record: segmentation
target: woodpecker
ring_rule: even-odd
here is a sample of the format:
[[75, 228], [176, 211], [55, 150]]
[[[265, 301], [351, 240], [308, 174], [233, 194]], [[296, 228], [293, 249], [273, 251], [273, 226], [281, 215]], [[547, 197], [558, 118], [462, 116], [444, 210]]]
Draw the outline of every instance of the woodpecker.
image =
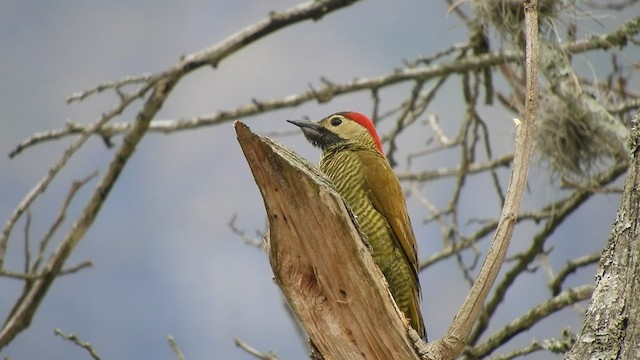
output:
[[418, 266], [417, 247], [409, 216], [407, 212], [405, 198], [398, 179], [385, 157], [380, 139], [371, 120], [364, 115], [356, 112], [338, 112], [317, 122], [286, 120], [299, 127], [309, 142], [323, 151], [319, 167], [332, 181], [338, 192], [353, 212], [361, 229], [371, 245], [373, 259], [381, 269], [388, 283], [390, 291], [397, 305], [409, 320], [412, 326], [422, 338], [427, 338], [420, 307], [420, 288], [418, 276]]

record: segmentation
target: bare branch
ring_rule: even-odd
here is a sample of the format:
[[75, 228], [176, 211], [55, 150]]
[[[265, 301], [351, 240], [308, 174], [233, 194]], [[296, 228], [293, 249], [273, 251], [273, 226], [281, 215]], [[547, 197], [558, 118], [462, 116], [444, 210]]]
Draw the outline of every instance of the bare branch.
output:
[[43, 298], [63, 267], [64, 263], [92, 224], [114, 184], [124, 168], [137, 145], [143, 137], [151, 120], [156, 114], [178, 80], [178, 78], [160, 81], [155, 85], [152, 93], [137, 117], [135, 124], [128, 132], [104, 175], [79, 216], [76, 219], [71, 228], [43, 269], [44, 276], [26, 284], [22, 295], [9, 315], [0, 331], [0, 349], [7, 345], [18, 333], [28, 327]]
[[[38, 132], [18, 144], [14, 149], [9, 152], [9, 157], [13, 158], [21, 153], [25, 149], [44, 142], [57, 140], [72, 135], [85, 133], [93, 125], [75, 122], [71, 121], [67, 121], [64, 128], [46, 131]], [[105, 139], [109, 139], [115, 134], [107, 127], [103, 127], [95, 130], [95, 133]], [[126, 98], [120, 100], [124, 102], [128, 100]], [[123, 131], [117, 133], [123, 133]]]
[[142, 74], [135, 76], [128, 76], [118, 80], [107, 81], [96, 86], [96, 87], [83, 91], [74, 93], [68, 96], [67, 103], [71, 103], [75, 101], [82, 101], [87, 97], [96, 93], [100, 93], [106, 90], [111, 89], [121, 89], [123, 86], [135, 84], [143, 84], [148, 82], [153, 79], [153, 74]]
[[[118, 115], [134, 101], [152, 91], [133, 123], [127, 123], [123, 128], [126, 134], [107, 171], [83, 210], [43, 270], [44, 275], [27, 284], [22, 295], [11, 312], [0, 332], [0, 349], [7, 345], [17, 334], [28, 326], [46, 292], [60, 272], [66, 260], [92, 223], [112, 187], [138, 143], [147, 131], [152, 120], [177, 82], [186, 74], [202, 66], [208, 65], [215, 66], [226, 57], [250, 43], [293, 23], [309, 19], [318, 19], [330, 12], [353, 3], [358, 0], [320, 0], [298, 5], [282, 12], [272, 12], [267, 19], [261, 21], [232, 36], [214, 47], [183, 57], [177, 65], [157, 75], [148, 75], [138, 78], [128, 78], [83, 92], [70, 98], [83, 98], [102, 89], [115, 87], [116, 92], [121, 96], [121, 102], [97, 121], [84, 130], [43, 178], [21, 202], [10, 217], [2, 232], [0, 239], [0, 269], [2, 269], [10, 232], [17, 220], [39, 195], [44, 192], [51, 181], [70, 158], [85, 142], [91, 135], [100, 131], [110, 131], [103, 126], [110, 120]], [[123, 93], [120, 87], [133, 82], [145, 81], [137, 90], [130, 94]], [[23, 148], [19, 146], [12, 154], [18, 154]], [[29, 141], [25, 143], [34, 144]]]
[[579, 258], [568, 261], [564, 267], [560, 270], [556, 276], [549, 281], [549, 286], [553, 295], [555, 296], [559, 294], [561, 290], [564, 280], [571, 274], [581, 267], [591, 265], [597, 263], [601, 256], [601, 251], [598, 251], [591, 254], [583, 256]]
[[176, 341], [174, 337], [170, 335], [170, 336], [167, 337], [167, 340], [171, 349], [175, 355], [177, 360], [185, 360], [185, 358]]
[[534, 339], [530, 344], [524, 347], [516, 349], [506, 354], [496, 356], [488, 358], [488, 360], [509, 360], [518, 357], [530, 354], [537, 351], [546, 350], [555, 354], [561, 354], [566, 352], [572, 345], [575, 341], [575, 335], [571, 333], [569, 328], [562, 329], [561, 338], [551, 338], [540, 341]]
[[[488, 54], [478, 58], [472, 57], [452, 63], [418, 68], [411, 68], [395, 71], [391, 74], [370, 78], [360, 78], [344, 84], [325, 83], [318, 89], [312, 89], [302, 93], [294, 94], [277, 99], [259, 101], [255, 99], [249, 103], [232, 110], [221, 110], [211, 114], [176, 120], [154, 120], [151, 125], [149, 131], [154, 132], [168, 133], [186, 130], [191, 130], [207, 126], [212, 126], [238, 119], [252, 116], [283, 108], [294, 107], [313, 100], [325, 103], [327, 95], [332, 97], [358, 91], [375, 89], [396, 84], [400, 82], [416, 80], [424, 81], [453, 73], [470, 71], [482, 66], [491, 66], [505, 62], [520, 59], [520, 55], [516, 53], [498, 53], [494, 54]], [[40, 142], [75, 133], [84, 129], [82, 124], [74, 124], [73, 127], [38, 134], [32, 138], [24, 140], [18, 147], [11, 152], [14, 156], [28, 146], [32, 146]], [[107, 134], [114, 135], [125, 132], [131, 125], [127, 123], [117, 123], [101, 127], [102, 131]], [[185, 64], [178, 64], [174, 70], [185, 68], [191, 69]], [[165, 74], [169, 75], [169, 69]], [[80, 125], [79, 129], [74, 125]]]
[[264, 360], [279, 360], [275, 353], [268, 351], [267, 353], [263, 353], [250, 346], [250, 345], [238, 338], [234, 338], [234, 343], [249, 354], [259, 359]]
[[31, 259], [30, 244], [30, 231], [31, 221], [32, 217], [30, 212], [27, 210], [27, 215], [25, 223], [24, 232], [24, 254], [25, 260], [24, 269], [24, 273], [28, 273], [30, 268]]
[[471, 358], [482, 358], [488, 355], [500, 346], [504, 344], [509, 340], [522, 332], [527, 330], [551, 314], [580, 301], [589, 299], [593, 291], [594, 286], [590, 284], [567, 290], [550, 299], [536, 306], [508, 324], [489, 337], [482, 344], [466, 349]]
[[260, 238], [253, 238], [247, 235], [245, 231], [237, 227], [236, 224], [237, 214], [234, 214], [230, 219], [227, 224], [229, 228], [234, 234], [238, 236], [248, 245], [258, 247], [262, 247], [264, 241]]
[[[469, 338], [469, 343], [474, 344], [486, 329], [490, 320], [497, 308], [504, 299], [506, 293], [518, 276], [522, 273], [527, 270], [528, 266], [535, 260], [536, 256], [544, 251], [544, 244], [546, 240], [564, 221], [568, 216], [593, 195], [592, 191], [576, 190], [567, 198], [548, 206], [554, 210], [542, 230], [536, 233], [531, 244], [528, 249], [518, 255], [516, 263], [508, 270], [495, 287], [492, 297], [487, 301], [483, 310], [483, 314]], [[614, 180], [626, 171], [626, 163], [620, 162], [604, 173], [594, 179], [594, 184], [605, 184]]]
[[[0, 270], [0, 276], [20, 280], [28, 281], [32, 281], [37, 279], [46, 277], [47, 274], [40, 272], [18, 272], [7, 270]], [[90, 261], [84, 261], [68, 268], [66, 268], [61, 270], [58, 276], [61, 276], [73, 274], [86, 268], [91, 268], [94, 264]]]
[[103, 127], [106, 123], [119, 114], [138, 97], [144, 96], [151, 86], [150, 85], [142, 88], [122, 101], [122, 102], [113, 108], [108, 112], [103, 114], [99, 120], [85, 129], [69, 147], [67, 147], [60, 159], [54, 163], [54, 164], [40, 181], [23, 199], [10, 216], [2, 231], [0, 238], [0, 270], [4, 265], [4, 260], [10, 234], [15, 224], [20, 217], [31, 205], [36, 198], [45, 191], [53, 179], [80, 147], [82, 147], [89, 137]]
[[[587, 286], [563, 291], [564, 282], [571, 273], [598, 260], [598, 252], [573, 259], [557, 269], [544, 262], [553, 249], [551, 235], [576, 209], [595, 194], [612, 192], [612, 186], [603, 188], [627, 169], [620, 156], [613, 156], [595, 169], [602, 174], [588, 174], [580, 182], [560, 175], [563, 200], [553, 200], [533, 211], [517, 212], [527, 174], [537, 97], [536, 71], [537, 41], [536, 8], [540, 9], [540, 25], [565, 20], [534, 0], [524, 0], [525, 12], [521, 3], [510, 2], [508, 11], [514, 11], [514, 26], [522, 30], [524, 17], [527, 31], [506, 39], [519, 49], [526, 44], [526, 71], [522, 71], [525, 58], [522, 51], [489, 51], [489, 44], [473, 42], [487, 35], [489, 23], [483, 23], [461, 6], [465, 1], [444, 0], [471, 31], [470, 40], [432, 55], [405, 62], [404, 67], [378, 76], [333, 82], [323, 77], [302, 92], [264, 100], [253, 98], [244, 105], [189, 118], [153, 119], [173, 87], [187, 74], [204, 67], [215, 67], [236, 51], [269, 34], [300, 21], [318, 18], [358, 0], [316, 0], [274, 13], [211, 47], [182, 57], [173, 66], [162, 71], [108, 81], [69, 96], [68, 104], [111, 90], [121, 102], [90, 124], [69, 121], [63, 128], [36, 133], [21, 142], [9, 154], [12, 158], [31, 146], [72, 136], [72, 142], [52, 168], [17, 206], [0, 233], [0, 276], [25, 281], [24, 289], [0, 330], [0, 350], [28, 325], [52, 283], [60, 276], [92, 266], [88, 261], [69, 267], [65, 262], [92, 223], [137, 143], [149, 132], [171, 133], [219, 124], [309, 102], [325, 103], [343, 95], [363, 90], [371, 94], [373, 122], [386, 121], [391, 129], [382, 139], [390, 146], [388, 157], [392, 163], [405, 145], [398, 136], [425, 119], [429, 136], [423, 148], [412, 149], [407, 158], [409, 166], [418, 156], [459, 154], [459, 164], [428, 171], [421, 169], [399, 174], [403, 181], [410, 180], [410, 193], [427, 208], [426, 222], [437, 220], [444, 242], [443, 249], [423, 259], [421, 269], [455, 255], [464, 277], [472, 279], [481, 254], [476, 245], [495, 230], [493, 243], [478, 278], [444, 339], [426, 344], [402, 324], [402, 318], [375, 270], [367, 268], [366, 252], [342, 205], [303, 162], [263, 137], [259, 147], [245, 148], [245, 155], [251, 163], [256, 180], [268, 184], [274, 179], [257, 179], [274, 168], [286, 172], [277, 179], [305, 178], [308, 183], [298, 184], [285, 195], [266, 194], [270, 185], [261, 186], [270, 216], [271, 236], [264, 239], [277, 281], [302, 325], [299, 334], [305, 338], [305, 329], [318, 347], [317, 354], [335, 352], [340, 359], [346, 351], [358, 358], [400, 347], [394, 358], [415, 358], [416, 354], [425, 359], [453, 359], [466, 345], [468, 358], [487, 356], [521, 332], [553, 313], [586, 297]], [[617, 146], [628, 133], [629, 111], [638, 107], [640, 94], [628, 84], [629, 71], [638, 71], [637, 62], [614, 49], [609, 51], [632, 63], [630, 67], [618, 63], [618, 57], [613, 56], [611, 72], [605, 81], [590, 81], [580, 77], [571, 65], [571, 54], [639, 43], [640, 15], [607, 34], [576, 40], [576, 19], [569, 19], [565, 43], [549, 41], [542, 68], [550, 86], [541, 87], [541, 102], [552, 96], [559, 102], [579, 107], [582, 112], [567, 119], [597, 114], [596, 127], [615, 134], [607, 144]], [[111, 147], [113, 137], [125, 137], [108, 169], [82, 211], [51, 255], [51, 242], [63, 222], [76, 189], [72, 189], [40, 242], [39, 254], [31, 254], [31, 213], [34, 203], [78, 149], [95, 133]], [[307, 241], [296, 249], [291, 246], [304, 237], [315, 217], [300, 215], [301, 210], [312, 212], [290, 200], [311, 195], [327, 214], [343, 222], [345, 237], [356, 241], [344, 254], [356, 268], [357, 281], [334, 274], [317, 257], [320, 251]], [[548, 273], [551, 297], [496, 332], [481, 338], [516, 280], [538, 269], [540, 263]], [[488, 101], [496, 96], [507, 110], [520, 113], [524, 120], [516, 129], [516, 153], [493, 158], [488, 125], [480, 116], [487, 112], [477, 99]], [[464, 122], [449, 136], [453, 123], [438, 124], [438, 115], [424, 113], [450, 74], [460, 74], [465, 112]], [[504, 207], [500, 218], [462, 212], [465, 186], [472, 174], [482, 174], [483, 184], [493, 180], [494, 199]], [[14, 226], [26, 214], [23, 249], [26, 263], [22, 273], [3, 268]], [[539, 229], [527, 248], [507, 258], [508, 266], [496, 280], [514, 225], [523, 222]], [[564, 351], [574, 338], [568, 333], [561, 338], [536, 341], [494, 359], [510, 359], [541, 350]], [[446, 178], [442, 183], [452, 188], [444, 206], [420, 193], [424, 182]], [[403, 99], [388, 109], [384, 96], [391, 85], [416, 83]], [[134, 121], [113, 122], [138, 99], [143, 108]], [[272, 352], [259, 352], [238, 338], [235, 344], [259, 359], [278, 359]], [[235, 215], [227, 226], [248, 243], [264, 245], [235, 226]], [[500, 167], [513, 166], [508, 192], [503, 192]], [[167, 340], [178, 359], [184, 358], [171, 335]], [[248, 129], [238, 125], [239, 141], [249, 141]], [[638, 321], [611, 323], [629, 331]], [[546, 114], [560, 118], [548, 104], [540, 103]], [[627, 232], [629, 220], [615, 229], [617, 235]], [[374, 302], [370, 309], [357, 309], [357, 304]], [[585, 326], [585, 342], [596, 338]], [[336, 248], [323, 248], [329, 260]], [[575, 17], [563, 7], [557, 13]], [[292, 255], [299, 255], [300, 262], [289, 262]], [[499, 72], [504, 79], [491, 79]], [[341, 287], [344, 282], [357, 289]], [[487, 296], [494, 281], [494, 292]], [[463, 230], [472, 227], [470, 235]]]
[[492, 357], [487, 360], [510, 360], [520, 356], [527, 355], [540, 350], [544, 349], [542, 345], [537, 340], [533, 340], [530, 344], [522, 348], [516, 349], [506, 354], [500, 355]]
[[[410, 66], [387, 75], [369, 78], [360, 78], [344, 84], [329, 83], [325, 81], [324, 85], [317, 89], [290, 95], [283, 98], [259, 101], [255, 100], [250, 103], [231, 110], [222, 110], [211, 114], [176, 120], [154, 120], [148, 131], [165, 133], [195, 129], [200, 127], [211, 126], [283, 108], [294, 107], [313, 100], [325, 102], [329, 93], [330, 98], [344, 94], [365, 90], [376, 91], [381, 88], [406, 81], [423, 81], [455, 73], [462, 73], [507, 63], [521, 61], [524, 55], [519, 52], [505, 51], [472, 56], [449, 63], [432, 66]], [[593, 36], [587, 39], [568, 43], [559, 48], [560, 52], [568, 54], [581, 53], [597, 49], [605, 49], [615, 46], [624, 46], [629, 39], [640, 32], [640, 19], [636, 17], [608, 34]], [[242, 36], [253, 39], [254, 34], [248, 34], [249, 29], [264, 30], [261, 28], [250, 27], [231, 37], [216, 47], [186, 56], [177, 67], [190, 71], [207, 64], [213, 64], [220, 61], [235, 44], [242, 43]], [[9, 154], [13, 157], [26, 148], [42, 142], [85, 131], [89, 126], [75, 123], [69, 127], [36, 134], [22, 142]], [[355, 1], [334, 1], [316, 1], [307, 15], [313, 17], [316, 11], [324, 8], [327, 13], [350, 4]], [[111, 136], [124, 133], [130, 125], [129, 123], [117, 123], [102, 127], [102, 132]], [[137, 77], [126, 77], [120, 80], [101, 84], [106, 89], [117, 84]], [[148, 78], [150, 82], [162, 76], [167, 76], [170, 70], [156, 76], [142, 75], [138, 79]], [[99, 86], [95, 88], [72, 94], [74, 99], [86, 92], [95, 93]], [[287, 10], [275, 18], [286, 18], [290, 12], [297, 14], [298, 10]], [[228, 40], [231, 44], [225, 44]]]
[[66, 334], [59, 329], [54, 329], [54, 334], [63, 338], [66, 340], [70, 341], [76, 345], [80, 347], [85, 349], [94, 360], [100, 360], [101, 358], [97, 352], [96, 352], [91, 343], [80, 340], [76, 334], [70, 333]]
[[34, 273], [37, 272], [46, 251], [49, 242], [66, 217], [66, 212], [73, 198], [80, 189], [80, 188], [98, 175], [97, 171], [82, 179], [74, 182], [71, 187], [56, 218], [51, 226], [40, 242], [39, 250], [32, 267], [30, 271]]
[[93, 267], [93, 263], [90, 261], [84, 261], [68, 268], [64, 268], [60, 271], [59, 276], [61, 276], [73, 274], [84, 269]]
[[462, 306], [455, 317], [447, 332], [444, 342], [448, 346], [455, 346], [458, 355], [463, 349], [465, 342], [471, 331], [473, 325], [481, 314], [483, 304], [503, 262], [516, 221], [516, 216], [526, 185], [529, 161], [532, 155], [536, 120], [538, 89], [537, 71], [538, 67], [538, 34], [537, 1], [524, 1], [527, 44], [526, 54], [527, 92], [525, 107], [524, 121], [517, 128], [513, 167], [504, 205], [492, 244], [479, 274]]

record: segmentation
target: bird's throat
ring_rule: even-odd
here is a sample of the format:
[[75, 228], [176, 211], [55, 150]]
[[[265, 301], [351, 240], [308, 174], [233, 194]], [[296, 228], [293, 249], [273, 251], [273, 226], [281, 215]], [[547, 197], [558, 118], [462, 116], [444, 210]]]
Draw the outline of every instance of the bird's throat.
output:
[[324, 151], [336, 145], [346, 141], [336, 134], [322, 127], [313, 128], [305, 127], [301, 127], [302, 130], [305, 136], [310, 143], [315, 146], [318, 147]]

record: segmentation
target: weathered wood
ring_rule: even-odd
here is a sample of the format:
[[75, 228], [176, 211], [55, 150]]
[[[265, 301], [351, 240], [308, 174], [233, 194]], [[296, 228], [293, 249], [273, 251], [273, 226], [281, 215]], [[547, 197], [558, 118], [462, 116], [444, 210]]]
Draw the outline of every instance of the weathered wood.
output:
[[373, 261], [369, 250], [343, 201], [326, 177], [312, 165], [294, 153], [269, 139], [255, 134], [243, 123], [236, 121], [235, 126], [238, 139], [264, 200], [269, 222], [269, 235], [266, 241], [266, 248], [276, 281], [310, 338], [326, 359], [419, 359], [407, 334], [407, 327], [387, 288], [383, 275]]

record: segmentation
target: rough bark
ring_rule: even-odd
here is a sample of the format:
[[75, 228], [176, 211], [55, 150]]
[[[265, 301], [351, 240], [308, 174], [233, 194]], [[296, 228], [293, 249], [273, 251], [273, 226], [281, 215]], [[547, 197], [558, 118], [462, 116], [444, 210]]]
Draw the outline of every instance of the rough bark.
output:
[[596, 277], [596, 285], [581, 333], [571, 351], [564, 358], [568, 360], [597, 359], [640, 359], [640, 243], [639, 239], [640, 223], [640, 129], [636, 115], [636, 121], [630, 135], [629, 144], [629, 165], [621, 202], [607, 245], [603, 252]]

